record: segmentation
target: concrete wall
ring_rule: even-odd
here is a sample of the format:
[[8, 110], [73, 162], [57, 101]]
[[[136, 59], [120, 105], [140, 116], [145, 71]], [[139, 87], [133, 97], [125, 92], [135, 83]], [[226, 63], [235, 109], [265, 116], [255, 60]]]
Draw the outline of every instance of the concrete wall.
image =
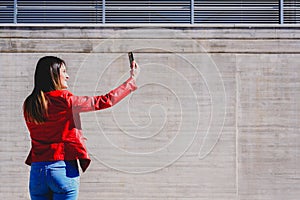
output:
[[1, 110], [0, 169], [0, 199], [29, 199], [28, 190], [28, 177], [30, 168], [23, 163], [30, 148], [30, 140], [23, 120], [21, 107], [24, 99], [32, 90], [33, 74], [37, 60], [44, 55], [56, 55], [66, 60], [70, 77], [70, 89], [74, 94], [83, 95], [103, 94], [128, 77], [128, 61], [126, 52], [133, 51], [141, 69], [138, 81], [140, 88], [114, 108], [98, 112], [82, 114], [84, 134], [88, 138], [87, 145], [93, 161], [88, 171], [81, 176], [80, 199], [106, 199], [168, 199], [227, 200], [238, 199], [275, 200], [297, 200], [300, 195], [300, 159], [299, 155], [300, 141], [299, 131], [300, 101], [300, 70], [299, 66], [300, 54], [300, 30], [298, 26], [164, 26], [66, 26], [54, 25], [48, 26], [21, 25], [0, 27], [0, 52], [1, 76], [0, 105]]

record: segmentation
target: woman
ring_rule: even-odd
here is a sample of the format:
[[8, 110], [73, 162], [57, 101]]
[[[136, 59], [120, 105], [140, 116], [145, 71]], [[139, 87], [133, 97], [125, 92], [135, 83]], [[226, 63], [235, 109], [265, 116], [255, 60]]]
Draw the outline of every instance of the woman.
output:
[[79, 178], [78, 161], [83, 172], [87, 169], [90, 163], [90, 159], [85, 146], [81, 130], [81, 126], [79, 113], [103, 109], [114, 105], [137, 88], [135, 81], [139, 70], [137, 64], [133, 61], [131, 64], [130, 78], [120, 86], [105, 95], [88, 97], [89, 96], [75, 96], [67, 90], [68, 87], [67, 82], [69, 77], [66, 71], [66, 67], [65, 63], [62, 59], [52, 56], [47, 56], [40, 59], [37, 64], [34, 77], [34, 88], [32, 92], [26, 99], [23, 106], [24, 116], [30, 134], [32, 147], [25, 163], [31, 166], [29, 186], [30, 194], [32, 200], [42, 200], [46, 199], [65, 200], [72, 200], [77, 199], [79, 187]]

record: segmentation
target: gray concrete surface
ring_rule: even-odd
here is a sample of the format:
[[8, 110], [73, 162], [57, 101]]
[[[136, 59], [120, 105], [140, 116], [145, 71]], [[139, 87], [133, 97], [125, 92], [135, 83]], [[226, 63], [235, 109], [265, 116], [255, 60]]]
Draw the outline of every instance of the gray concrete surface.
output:
[[283, 26], [257, 25], [158, 26], [118, 25], [114, 26], [50, 25], [9, 25], [0, 27], [0, 52], [1, 76], [0, 105], [1, 110], [0, 169], [0, 199], [29, 199], [28, 190], [29, 167], [23, 163], [30, 148], [30, 140], [22, 116], [22, 102], [32, 89], [34, 71], [37, 60], [44, 55], [53, 55], [61, 57], [67, 62], [70, 90], [76, 95], [87, 95], [104, 94], [128, 77], [128, 66], [127, 51], [134, 51], [136, 59], [140, 65], [141, 71], [138, 81], [139, 89], [113, 108], [97, 112], [82, 114], [84, 134], [88, 138], [87, 145], [93, 161], [88, 171], [81, 176], [80, 199], [103, 200], [128, 199], [181, 200], [185, 199], [206, 200], [230, 200], [234, 199], [247, 200], [298, 200], [300, 195], [299, 123], [300, 99], [300, 71], [299, 67], [300, 51], [300, 26], [290, 25]]

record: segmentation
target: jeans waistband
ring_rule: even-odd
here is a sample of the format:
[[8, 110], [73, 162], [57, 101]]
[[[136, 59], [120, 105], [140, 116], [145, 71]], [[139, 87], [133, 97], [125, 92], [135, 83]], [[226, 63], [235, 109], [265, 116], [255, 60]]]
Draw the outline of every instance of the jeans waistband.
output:
[[68, 161], [60, 160], [62, 161], [51, 161], [39, 162], [35, 162], [31, 163], [31, 167], [63, 167], [69, 165], [77, 166], [77, 162], [76, 160]]

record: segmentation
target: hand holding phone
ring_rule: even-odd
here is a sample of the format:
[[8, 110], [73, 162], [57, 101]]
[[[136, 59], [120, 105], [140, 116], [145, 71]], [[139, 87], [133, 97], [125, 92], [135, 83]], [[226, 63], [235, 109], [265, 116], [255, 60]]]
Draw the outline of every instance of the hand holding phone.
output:
[[139, 68], [136, 62], [132, 62], [135, 61], [133, 56], [133, 52], [129, 52], [128, 54], [130, 65], [131, 71], [130, 69], [131, 78], [132, 76], [135, 80], [136, 79], [139, 73]]

